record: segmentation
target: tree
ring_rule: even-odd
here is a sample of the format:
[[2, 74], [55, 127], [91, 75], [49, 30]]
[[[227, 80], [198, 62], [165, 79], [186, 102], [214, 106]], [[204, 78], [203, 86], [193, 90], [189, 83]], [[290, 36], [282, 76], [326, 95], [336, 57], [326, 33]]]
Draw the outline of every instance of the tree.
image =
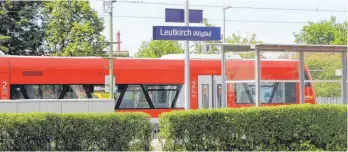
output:
[[179, 41], [164, 41], [152, 40], [148, 42], [143, 42], [138, 51], [136, 55], [136, 57], [137, 57], [158, 58], [164, 55], [169, 54], [179, 54], [184, 53], [184, 50], [183, 50], [178, 42]]
[[0, 35], [0, 51], [7, 52], [8, 52], [8, 47], [2, 45], [2, 43], [7, 42], [10, 40], [10, 37], [2, 35]]
[[[258, 40], [257, 41], [257, 37], [255, 33], [252, 33], [251, 37], [249, 39], [249, 36], [243, 37], [241, 36], [239, 31], [236, 33], [232, 33], [231, 37], [227, 36], [226, 37], [226, 43], [235, 44], [253, 44], [262, 43], [262, 41]], [[236, 54], [238, 54], [243, 58], [255, 58], [255, 53], [253, 52], [244, 52], [242, 53], [240, 52]], [[194, 46], [193, 44], [194, 49], [194, 53], [202, 53], [201, 51], [202, 45], [201, 47], [201, 42], [194, 42]], [[213, 54], [220, 53], [220, 50], [214, 45], [212, 45], [207, 52], [209, 54]], [[204, 26], [209, 27], [215, 27], [215, 25], [209, 23], [207, 19], [205, 18], [204, 17], [203, 22]], [[206, 41], [206, 43], [222, 43], [222, 41]], [[265, 58], [265, 56], [263, 54], [263, 52], [261, 52], [261, 58]], [[224, 35], [221, 35], [221, 37], [224, 37]]]
[[[337, 69], [341, 69], [340, 54], [334, 53], [319, 53], [315, 54], [307, 55], [305, 59], [305, 63], [309, 66], [309, 69], [316, 70], [323, 70], [321, 71], [311, 72], [311, 75], [313, 79], [322, 80], [337, 80], [341, 77], [336, 76], [335, 70]], [[326, 97], [339, 97], [341, 94], [340, 90], [341, 88], [340, 83], [314, 83], [315, 90], [317, 95], [319, 96]]]
[[[253, 44], [262, 43], [262, 41], [258, 40], [257, 41], [257, 37], [255, 33], [252, 33], [251, 37], [249, 39], [249, 36], [243, 37], [241, 36], [239, 30], [236, 35], [236, 33], [232, 33], [232, 36], [230, 37], [226, 37], [226, 42], [232, 44]], [[244, 59], [254, 59], [255, 57], [255, 52], [238, 52], [237, 54], [241, 56]], [[262, 60], [266, 58], [263, 53], [264, 52], [260, 52]]]
[[292, 53], [288, 52], [284, 52], [282, 53], [277, 57], [280, 59], [291, 59], [294, 55]]
[[100, 34], [104, 30], [103, 21], [100, 17], [99, 19], [97, 12], [91, 8], [88, 1], [81, 1], [73, 0], [71, 1], [50, 1], [45, 3], [45, 23], [44, 21], [46, 32], [45, 37], [45, 41], [47, 49], [54, 55], [63, 56], [81, 56], [98, 55], [103, 54], [103, 49], [107, 46], [105, 42], [105, 37]]
[[[304, 26], [298, 34], [294, 33], [295, 39], [295, 43], [306, 44], [312, 44], [335, 45], [347, 45], [347, 20], [343, 23], [336, 23], [335, 17], [331, 17], [330, 20], [325, 21], [313, 22], [309, 22], [309, 25]], [[340, 54], [334, 53], [328, 53], [305, 53], [305, 62], [310, 70], [321, 70], [319, 71], [311, 72], [312, 79], [321, 80], [337, 80], [340, 78], [335, 75], [335, 69], [341, 69], [341, 65]], [[317, 96], [329, 97], [333, 97], [340, 96], [340, 83], [314, 83], [314, 85]], [[292, 57], [297, 59], [300, 57], [296, 54]]]
[[42, 2], [38, 1], [13, 1], [8, 0], [4, 1], [0, 1], [0, 39], [2, 39], [2, 44], [0, 49], [11, 55], [42, 55], [43, 53], [42, 42], [44, 31], [40, 23], [42, 16], [41, 12], [42, 8]]
[[[197, 53], [198, 54], [203, 53], [201, 52], [202, 48], [201, 41], [195, 41], [194, 41], [192, 46], [191, 44], [191, 48], [195, 49], [194, 50], [193, 53]], [[216, 47], [218, 46], [213, 45], [211, 46], [210, 47], [208, 51], [207, 49], [207, 53], [210, 54], [215, 54], [220, 52], [220, 50]], [[215, 27], [215, 25], [209, 23], [206, 17], [205, 19], [204, 17], [203, 22], [204, 26], [207, 27]], [[222, 43], [222, 41], [205, 41], [205, 43]], [[223, 37], [223, 35], [220, 36]]]
[[294, 33], [295, 39], [295, 43], [304, 44], [316, 44], [339, 45], [346, 44], [347, 42], [347, 28], [348, 22], [346, 21], [343, 23], [336, 23], [336, 18], [331, 16], [330, 20], [326, 20], [315, 23], [316, 22], [309, 22], [309, 25], [304, 25], [299, 33]]
[[230, 43], [235, 44], [233, 43], [240, 44], [253, 44], [262, 43], [262, 41], [258, 40], [257, 41], [257, 37], [255, 33], [252, 33], [251, 37], [247, 36], [243, 38], [240, 34], [240, 32], [238, 32], [236, 33], [238, 34], [234, 33], [233, 32], [231, 37], [227, 37], [226, 40], [227, 43]]

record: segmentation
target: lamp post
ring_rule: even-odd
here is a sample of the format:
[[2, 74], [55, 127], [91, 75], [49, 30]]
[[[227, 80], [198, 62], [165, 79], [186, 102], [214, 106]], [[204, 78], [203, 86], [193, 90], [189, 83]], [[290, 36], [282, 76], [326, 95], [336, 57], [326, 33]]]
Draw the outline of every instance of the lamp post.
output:
[[109, 23], [110, 37], [109, 48], [110, 46], [109, 55], [109, 79], [110, 83], [109, 88], [110, 86], [109, 95], [109, 99], [113, 99], [113, 89], [114, 91], [113, 84], [113, 65], [113, 28], [112, 11], [112, 4], [115, 2], [117, 2], [117, 0], [108, 0], [103, 2], [104, 10], [105, 13], [109, 13]]
[[226, 38], [225, 31], [226, 31], [225, 24], [225, 10], [230, 9], [228, 8], [233, 8], [230, 6], [226, 6], [228, 7], [224, 7], [223, 10], [223, 26], [224, 30], [223, 35], [223, 43], [227, 42], [226, 41], [226, 39], [225, 36]]
[[[227, 107], [227, 99], [226, 101], [227, 87], [225, 81], [226, 81], [226, 77], [225, 72], [226, 74], [225, 58], [225, 53], [222, 45], [221, 47], [221, 53], [222, 61], [221, 59], [222, 65], [222, 75], [221, 73], [222, 77], [222, 98], [223, 106], [226, 107]], [[228, 9], [233, 7], [229, 6], [228, 6], [223, 8], [223, 30], [224, 28], [223, 35], [223, 43], [226, 43], [226, 37], [225, 30], [226, 32], [225, 21], [225, 9], [226, 11]]]
[[[191, 87], [190, 78], [190, 57], [189, 46], [189, 42], [187, 39], [185, 42], [185, 60], [184, 58], [185, 64], [185, 73], [184, 77], [185, 83], [185, 110], [189, 110], [190, 108], [190, 85]], [[185, 7], [185, 24], [188, 28], [189, 24], [189, 0], [186, 0]]]

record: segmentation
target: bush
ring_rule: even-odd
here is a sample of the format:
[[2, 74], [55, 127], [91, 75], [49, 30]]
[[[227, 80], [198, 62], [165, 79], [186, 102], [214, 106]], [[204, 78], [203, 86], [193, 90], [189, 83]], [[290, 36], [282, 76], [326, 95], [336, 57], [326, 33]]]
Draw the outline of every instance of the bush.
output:
[[88, 114], [62, 114], [40, 113], [18, 114], [20, 113], [4, 113], [0, 115], [0, 150], [3, 151], [84, 151], [132, 151], [149, 150], [153, 128], [151, 123], [149, 120], [149, 115], [141, 113], [110, 113]]
[[340, 105], [293, 105], [289, 106], [258, 107], [231, 109], [226, 109], [177, 111], [161, 114], [159, 118], [159, 123], [160, 129], [159, 138], [165, 142], [164, 149], [169, 150], [204, 151], [208, 150], [211, 151], [219, 150], [230, 151], [234, 150], [245, 151], [263, 150], [264, 151], [281, 151], [320, 150], [341, 150], [347, 151], [347, 107]]

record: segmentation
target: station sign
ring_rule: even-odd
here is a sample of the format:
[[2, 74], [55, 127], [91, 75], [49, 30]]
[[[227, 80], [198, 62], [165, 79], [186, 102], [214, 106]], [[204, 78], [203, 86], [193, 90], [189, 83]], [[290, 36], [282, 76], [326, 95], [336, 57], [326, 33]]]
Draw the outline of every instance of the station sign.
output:
[[153, 40], [179, 40], [200, 41], [206, 41], [217, 40], [221, 40], [221, 31], [220, 27], [203, 27], [183, 26], [153, 26]]
[[[165, 22], [171, 22], [184, 23], [185, 21], [185, 13], [184, 9], [166, 8], [165, 11]], [[203, 23], [203, 10], [189, 9], [189, 23]]]

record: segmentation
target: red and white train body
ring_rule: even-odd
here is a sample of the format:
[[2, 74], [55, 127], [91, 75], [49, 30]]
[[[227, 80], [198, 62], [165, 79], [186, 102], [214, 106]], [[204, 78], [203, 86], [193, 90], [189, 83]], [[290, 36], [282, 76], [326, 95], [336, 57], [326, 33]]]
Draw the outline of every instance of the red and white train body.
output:
[[[98, 57], [54, 57], [32, 56], [0, 56], [0, 80], [2, 87], [0, 91], [0, 99], [4, 100], [27, 99], [73, 99], [96, 98], [103, 98], [108, 94], [103, 91], [105, 82], [105, 75], [108, 75], [108, 60]], [[129, 58], [120, 58], [114, 59], [114, 74], [116, 78], [115, 111], [142, 111], [148, 113], [155, 119], [160, 113], [175, 110], [184, 109], [184, 62], [183, 58], [175, 59], [168, 55], [167, 58], [153, 59]], [[261, 60], [261, 80], [273, 80], [270, 82], [261, 82], [261, 100], [262, 106], [267, 105], [274, 105], [295, 104], [299, 104], [299, 82], [291, 82], [294, 80], [299, 80], [299, 62], [295, 60]], [[209, 108], [221, 107], [221, 60], [217, 58], [193, 58], [190, 62], [190, 109]], [[229, 83], [227, 86], [227, 107], [237, 107], [254, 106], [255, 87], [253, 82], [245, 82], [243, 83]], [[227, 80], [231, 81], [246, 80], [255, 80], [255, 61], [242, 59], [228, 59], [226, 62], [226, 68]], [[306, 103], [315, 103], [315, 95], [312, 83], [306, 83], [305, 89]], [[305, 66], [306, 79], [310, 81], [311, 77], [308, 68]], [[283, 80], [291, 80], [290, 82]]]

